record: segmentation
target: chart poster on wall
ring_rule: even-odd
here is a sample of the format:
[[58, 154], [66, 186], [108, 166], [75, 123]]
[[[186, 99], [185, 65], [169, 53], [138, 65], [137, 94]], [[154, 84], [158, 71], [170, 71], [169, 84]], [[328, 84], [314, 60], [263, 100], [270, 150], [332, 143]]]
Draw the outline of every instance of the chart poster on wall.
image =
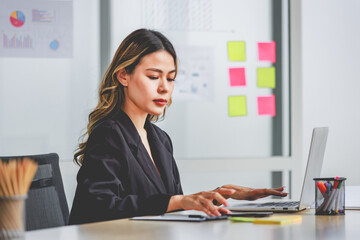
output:
[[67, 0], [49, 1], [41, 0], [1, 0], [0, 17], [0, 57], [29, 57], [52, 58], [71, 58], [73, 55], [73, 0]]
[[[212, 30], [212, 6], [213, 2], [206, 0], [157, 0], [155, 1], [141, 0], [141, 21], [143, 27], [157, 30], [174, 39], [173, 43], [175, 47], [178, 57], [178, 71], [175, 83], [175, 87], [172, 96], [174, 100], [183, 102], [188, 101], [208, 101], [214, 99], [214, 83], [215, 79], [214, 74], [214, 50], [213, 46], [205, 45], [192, 45], [187, 38], [194, 32], [200, 31], [200, 32]], [[183, 34], [175, 34], [180, 32]]]
[[203, 46], [176, 46], [178, 57], [178, 71], [177, 76], [175, 82], [175, 86], [174, 91], [172, 95], [175, 100], [185, 101], [194, 100], [213, 100], [214, 90], [214, 74], [213, 69], [215, 68], [213, 60], [214, 56], [213, 50], [211, 47]]

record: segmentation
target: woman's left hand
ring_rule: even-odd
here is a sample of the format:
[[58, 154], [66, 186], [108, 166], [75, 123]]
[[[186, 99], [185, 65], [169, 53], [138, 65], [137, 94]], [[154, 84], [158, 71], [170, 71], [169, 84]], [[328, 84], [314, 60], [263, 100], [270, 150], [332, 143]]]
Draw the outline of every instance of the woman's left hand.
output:
[[229, 195], [224, 195], [225, 198], [230, 198], [240, 200], [248, 200], [252, 201], [257, 199], [266, 197], [271, 195], [284, 197], [288, 195], [284, 191], [283, 193], [284, 187], [277, 188], [273, 189], [265, 189], [267, 188], [262, 189], [258, 189], [245, 187], [234, 185], [228, 184], [230, 185], [225, 185], [220, 188], [216, 189], [218, 190], [223, 188], [236, 190], [233, 194]]

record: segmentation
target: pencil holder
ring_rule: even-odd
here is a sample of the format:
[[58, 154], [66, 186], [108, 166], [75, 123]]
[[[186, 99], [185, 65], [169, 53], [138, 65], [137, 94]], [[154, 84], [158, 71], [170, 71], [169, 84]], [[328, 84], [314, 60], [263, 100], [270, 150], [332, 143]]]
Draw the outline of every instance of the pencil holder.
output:
[[1, 196], [0, 199], [0, 239], [12, 239], [21, 238], [24, 236], [25, 216], [24, 202], [27, 196], [23, 195], [24, 196]]
[[345, 215], [345, 182], [346, 178], [341, 178], [337, 177], [335, 178], [314, 178], [315, 184], [315, 203], [316, 215]]

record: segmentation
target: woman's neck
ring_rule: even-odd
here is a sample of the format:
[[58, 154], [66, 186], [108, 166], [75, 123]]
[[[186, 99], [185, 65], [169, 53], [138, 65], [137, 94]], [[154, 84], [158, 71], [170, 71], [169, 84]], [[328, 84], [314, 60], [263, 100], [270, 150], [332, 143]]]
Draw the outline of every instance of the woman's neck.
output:
[[126, 113], [133, 123], [138, 132], [140, 133], [144, 131], [144, 128], [146, 120], [148, 114], [146, 113], [144, 113], [140, 114], [136, 112], [131, 110], [131, 109], [124, 107], [122, 110]]

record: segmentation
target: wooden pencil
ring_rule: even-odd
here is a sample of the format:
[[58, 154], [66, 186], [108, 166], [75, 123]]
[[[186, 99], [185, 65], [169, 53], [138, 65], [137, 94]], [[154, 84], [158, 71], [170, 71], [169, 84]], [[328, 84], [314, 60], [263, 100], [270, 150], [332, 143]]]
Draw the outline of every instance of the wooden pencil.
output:
[[24, 205], [24, 200], [31, 184], [33, 178], [37, 170], [38, 164], [34, 161], [28, 158], [24, 158], [22, 159], [11, 159], [7, 161], [0, 160], [0, 232], [6, 235], [7, 232], [18, 231], [23, 231], [24, 229], [23, 217]]

